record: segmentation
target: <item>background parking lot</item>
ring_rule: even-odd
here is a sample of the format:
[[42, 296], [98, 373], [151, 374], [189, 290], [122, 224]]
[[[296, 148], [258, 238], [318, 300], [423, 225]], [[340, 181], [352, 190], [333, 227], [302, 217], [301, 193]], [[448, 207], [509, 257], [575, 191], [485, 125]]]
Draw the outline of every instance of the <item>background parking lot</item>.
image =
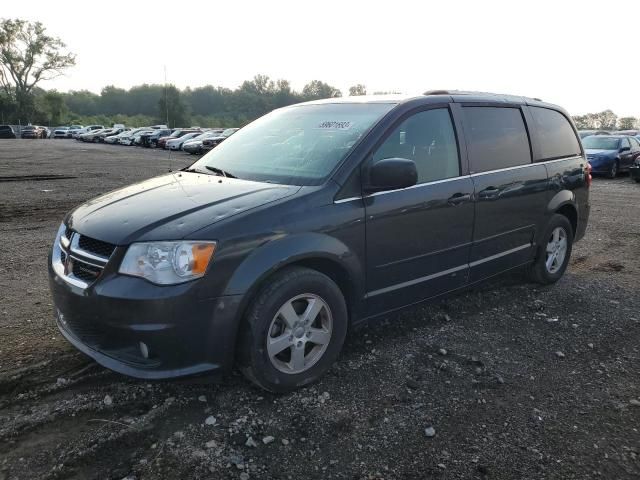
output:
[[318, 383], [286, 396], [273, 396], [252, 387], [235, 373], [222, 383], [137, 381], [103, 369], [69, 345], [55, 328], [47, 280], [47, 254], [64, 214], [85, 200], [119, 187], [188, 165], [195, 157], [161, 151], [65, 141], [0, 140], [0, 474], [0, 478], [454, 478], [639, 478], [640, 472], [640, 186], [623, 177], [613, 180], [595, 179], [591, 192], [592, 214], [585, 239], [576, 244], [567, 274], [553, 287], [540, 287], [526, 282], [524, 275], [514, 273], [448, 299], [402, 312], [352, 333], [337, 364]]

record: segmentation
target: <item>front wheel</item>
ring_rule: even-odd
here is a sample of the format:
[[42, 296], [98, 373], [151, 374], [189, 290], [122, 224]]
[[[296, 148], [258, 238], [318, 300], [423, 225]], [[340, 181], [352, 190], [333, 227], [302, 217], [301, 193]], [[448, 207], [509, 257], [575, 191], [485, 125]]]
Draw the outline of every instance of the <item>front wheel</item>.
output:
[[613, 179], [617, 176], [619, 169], [618, 161], [614, 161], [611, 166], [608, 172], [607, 173], [607, 177], [611, 179]]
[[529, 267], [529, 276], [533, 281], [543, 284], [551, 284], [557, 282], [562, 276], [567, 268], [572, 250], [573, 236], [573, 228], [567, 217], [559, 214], [554, 214], [551, 219], [542, 238], [537, 253], [535, 262]]
[[240, 336], [238, 365], [246, 377], [261, 388], [276, 393], [284, 393], [313, 382], [325, 373], [337, 359], [346, 336], [348, 320], [346, 302], [338, 286], [327, 276], [317, 271], [294, 266], [275, 274], [261, 289], [250, 304]]

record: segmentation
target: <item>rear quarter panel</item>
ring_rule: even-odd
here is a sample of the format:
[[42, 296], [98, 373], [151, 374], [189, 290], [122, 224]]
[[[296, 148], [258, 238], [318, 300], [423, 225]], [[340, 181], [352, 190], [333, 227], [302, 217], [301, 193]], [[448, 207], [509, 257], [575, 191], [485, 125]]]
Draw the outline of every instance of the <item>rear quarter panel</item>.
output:
[[548, 215], [550, 216], [565, 204], [571, 204], [577, 209], [577, 226], [574, 241], [580, 240], [584, 235], [587, 225], [590, 211], [589, 192], [586, 169], [587, 161], [582, 155], [570, 158], [545, 162], [544, 163], [546, 167], [549, 180], [550, 190], [549, 188], [550, 196], [548, 207]]

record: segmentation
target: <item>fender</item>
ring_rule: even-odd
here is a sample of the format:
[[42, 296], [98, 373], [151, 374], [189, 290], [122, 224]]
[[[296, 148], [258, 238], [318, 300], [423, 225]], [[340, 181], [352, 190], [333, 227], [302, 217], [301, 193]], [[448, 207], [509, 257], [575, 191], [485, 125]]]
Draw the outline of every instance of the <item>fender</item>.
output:
[[245, 259], [234, 272], [224, 291], [224, 295], [244, 295], [249, 298], [253, 290], [267, 277], [284, 266], [305, 260], [311, 260], [326, 259], [341, 267], [347, 274], [350, 285], [357, 298], [362, 298], [364, 290], [364, 276], [363, 267], [360, 260], [350, 248], [337, 238], [323, 233], [309, 232], [284, 236], [271, 241], [258, 248]]
[[547, 206], [547, 213], [550, 215], [566, 204], [570, 204], [575, 208], [577, 213], [578, 208], [574, 192], [567, 190], [562, 190], [556, 193], [548, 203]]

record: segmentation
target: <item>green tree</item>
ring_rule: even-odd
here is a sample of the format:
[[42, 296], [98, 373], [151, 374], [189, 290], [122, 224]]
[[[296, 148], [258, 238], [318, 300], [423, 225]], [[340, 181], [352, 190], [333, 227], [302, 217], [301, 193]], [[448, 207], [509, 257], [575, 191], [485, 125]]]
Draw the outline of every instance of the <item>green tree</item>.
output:
[[583, 130], [587, 129], [591, 129], [594, 127], [593, 126], [588, 115], [582, 115], [578, 116], [573, 116], [572, 118], [578, 129]]
[[62, 74], [64, 70], [75, 64], [75, 55], [61, 52], [67, 46], [58, 38], [47, 35], [45, 27], [39, 22], [30, 22], [18, 19], [5, 19], [0, 22], [0, 85], [3, 89], [5, 94], [16, 104], [16, 113], [19, 121], [28, 121], [35, 108], [35, 102], [33, 96], [33, 90], [40, 82], [52, 79]]
[[43, 95], [41, 104], [44, 116], [45, 116], [49, 125], [54, 126], [61, 124], [66, 117], [68, 112], [66, 105], [64, 96], [54, 90], [52, 90], [47, 92]]
[[160, 99], [158, 103], [158, 111], [161, 122], [165, 122], [170, 128], [182, 127], [187, 126], [190, 122], [189, 112], [187, 106], [181, 96], [181, 92], [173, 84], [166, 87], [164, 94]]
[[349, 89], [349, 96], [359, 96], [366, 95], [367, 93], [365, 85], [361, 84], [356, 84], [358, 85], [352, 86]]
[[595, 128], [606, 130], [616, 129], [617, 117], [615, 113], [610, 110], [606, 110], [598, 113], [592, 114], [593, 121]]
[[637, 119], [633, 117], [622, 117], [618, 119], [618, 128], [621, 130], [630, 130], [635, 128], [637, 123]]
[[328, 98], [341, 97], [342, 95], [341, 91], [338, 89], [318, 80], [314, 80], [304, 86], [302, 93], [305, 99], [310, 100]]
[[128, 100], [128, 92], [125, 90], [111, 85], [103, 88], [101, 92], [99, 103], [100, 103], [100, 112], [108, 115], [121, 114], [126, 112]]

